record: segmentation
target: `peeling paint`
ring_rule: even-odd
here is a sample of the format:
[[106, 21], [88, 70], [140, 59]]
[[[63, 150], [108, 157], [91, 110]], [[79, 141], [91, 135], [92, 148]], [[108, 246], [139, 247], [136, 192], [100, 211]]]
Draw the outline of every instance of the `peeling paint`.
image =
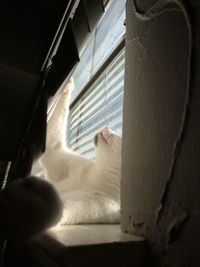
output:
[[129, 224], [132, 229], [134, 229], [134, 232], [138, 233], [136, 234], [142, 237], [146, 236], [145, 235], [146, 229], [146, 225], [144, 220], [134, 218], [131, 216], [129, 216]]
[[176, 239], [183, 225], [186, 221], [188, 217], [189, 216], [187, 211], [181, 207], [179, 203], [175, 202], [173, 203], [172, 203], [168, 210], [168, 212], [165, 218], [166, 228], [164, 241], [165, 243], [165, 247], [166, 247], [172, 242]]

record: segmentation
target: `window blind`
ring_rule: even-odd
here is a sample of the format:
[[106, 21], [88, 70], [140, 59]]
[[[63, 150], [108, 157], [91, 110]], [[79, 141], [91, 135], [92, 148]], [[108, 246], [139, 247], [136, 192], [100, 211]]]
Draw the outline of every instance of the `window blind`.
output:
[[126, 0], [122, 0], [118, 1], [114, 0], [112, 1], [110, 0], [107, 6], [104, 14], [94, 31], [91, 33], [80, 54], [80, 61], [77, 66], [73, 73], [73, 77], [75, 81], [75, 88], [72, 94], [72, 101], [76, 100], [76, 99], [90, 80], [99, 69], [110, 56], [113, 52], [118, 46], [124, 38], [125, 32], [124, 19], [125, 21], [125, 8]]
[[76, 103], [70, 111], [68, 127], [68, 146], [73, 150], [91, 159], [95, 158], [93, 139], [96, 133], [105, 127], [110, 127], [114, 131], [121, 134], [122, 128], [122, 119], [123, 99], [124, 77], [124, 70], [125, 54], [123, 49], [110, 63], [92, 84]]

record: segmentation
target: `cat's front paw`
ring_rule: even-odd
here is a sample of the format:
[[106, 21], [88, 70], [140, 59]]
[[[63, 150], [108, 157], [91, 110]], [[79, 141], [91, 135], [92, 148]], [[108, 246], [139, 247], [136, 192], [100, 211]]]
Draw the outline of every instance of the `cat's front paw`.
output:
[[74, 81], [72, 77], [71, 77], [65, 86], [62, 92], [62, 96], [63, 95], [69, 94], [68, 93], [73, 91], [74, 89]]

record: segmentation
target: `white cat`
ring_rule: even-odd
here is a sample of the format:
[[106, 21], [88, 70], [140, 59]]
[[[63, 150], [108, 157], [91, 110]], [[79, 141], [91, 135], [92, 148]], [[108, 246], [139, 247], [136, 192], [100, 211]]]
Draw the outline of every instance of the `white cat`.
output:
[[96, 154], [96, 160], [90, 160], [70, 150], [66, 144], [66, 134], [70, 97], [74, 86], [72, 78], [65, 88], [58, 101], [51, 117], [48, 123], [47, 132], [46, 151], [40, 160], [45, 171], [47, 177], [53, 184], [59, 192], [64, 204], [64, 210], [60, 225], [67, 224], [96, 223], [119, 223], [120, 219], [120, 188], [121, 166], [121, 137], [108, 128], [106, 128], [96, 135], [94, 139]]

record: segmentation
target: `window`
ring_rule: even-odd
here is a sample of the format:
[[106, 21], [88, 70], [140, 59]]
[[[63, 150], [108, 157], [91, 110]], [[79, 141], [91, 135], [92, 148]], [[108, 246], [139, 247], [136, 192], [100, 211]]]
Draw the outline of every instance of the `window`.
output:
[[125, 32], [124, 22], [125, 16], [125, 1], [112, 1], [108, 5], [107, 10], [105, 14], [90, 37], [82, 50], [80, 63], [73, 74], [75, 82], [75, 89], [72, 96], [72, 107], [70, 113], [68, 128], [68, 146], [75, 151], [91, 159], [94, 158], [94, 153], [93, 136], [101, 129], [107, 126], [121, 134], [122, 126], [123, 89], [124, 83], [124, 40], [123, 40]]

